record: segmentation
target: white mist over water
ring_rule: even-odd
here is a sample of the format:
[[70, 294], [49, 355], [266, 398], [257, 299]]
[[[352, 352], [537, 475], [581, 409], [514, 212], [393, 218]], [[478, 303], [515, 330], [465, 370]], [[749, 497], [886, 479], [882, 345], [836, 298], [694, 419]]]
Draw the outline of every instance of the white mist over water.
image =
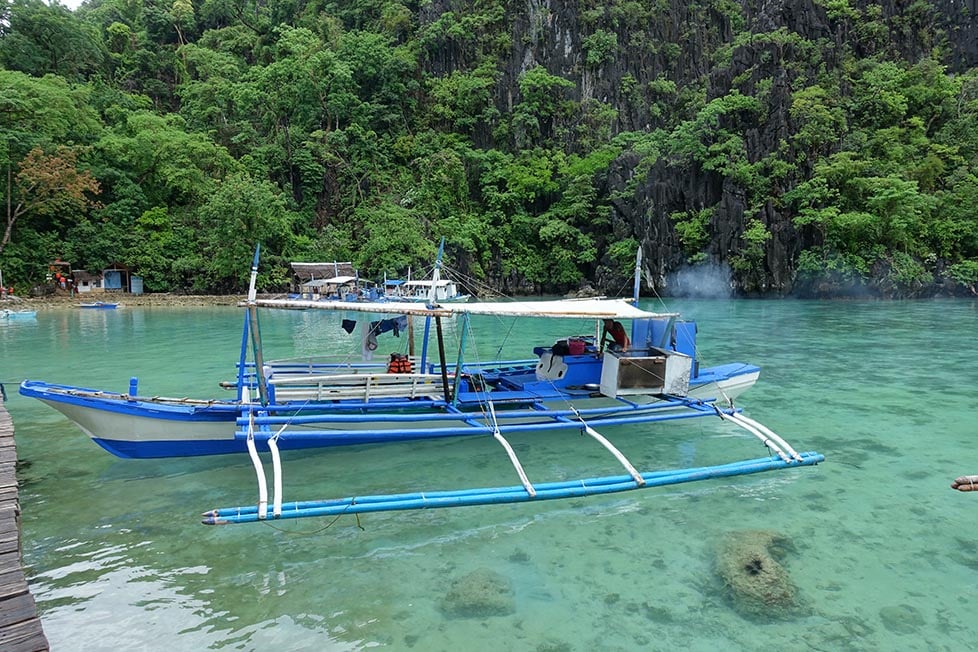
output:
[[731, 270], [726, 264], [718, 265], [700, 265], [682, 268], [668, 276], [666, 280], [666, 288], [669, 295], [675, 297], [707, 299], [722, 299], [731, 298], [733, 294]]

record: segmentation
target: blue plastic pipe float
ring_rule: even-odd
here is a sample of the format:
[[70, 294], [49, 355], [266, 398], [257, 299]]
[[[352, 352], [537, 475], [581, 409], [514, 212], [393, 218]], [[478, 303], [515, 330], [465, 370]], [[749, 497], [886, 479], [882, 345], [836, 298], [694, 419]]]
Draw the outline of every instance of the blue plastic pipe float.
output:
[[669, 471], [646, 472], [641, 474], [644, 485], [629, 475], [621, 475], [536, 484], [534, 497], [522, 486], [514, 486], [352, 497], [315, 501], [285, 503], [281, 505], [281, 514], [274, 517], [270, 507], [247, 506], [212, 510], [203, 514], [203, 523], [209, 525], [255, 522], [268, 519], [278, 520], [375, 512], [502, 504], [561, 499], [622, 492], [643, 488], [664, 486], [718, 478], [752, 474], [798, 466], [813, 466], [825, 460], [824, 455], [813, 452], [800, 453], [798, 458], [787, 461], [776, 455], [726, 464]]

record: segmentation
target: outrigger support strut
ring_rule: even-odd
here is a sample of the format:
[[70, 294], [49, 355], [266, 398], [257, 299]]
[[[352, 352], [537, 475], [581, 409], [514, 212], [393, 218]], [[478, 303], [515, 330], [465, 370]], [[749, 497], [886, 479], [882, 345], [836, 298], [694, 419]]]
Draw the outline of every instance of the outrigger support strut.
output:
[[492, 400], [487, 401], [493, 428], [493, 438], [502, 445], [506, 452], [517, 473], [524, 488], [531, 498], [536, 497], [536, 490], [530, 482], [523, 467], [510, 444], [502, 435], [499, 429]]
[[639, 487], [644, 486], [646, 481], [633, 465], [629, 461], [620, 450], [615, 447], [612, 443], [586, 423], [577, 410], [572, 405], [571, 408], [577, 416], [582, 426], [582, 432], [587, 434], [596, 440], [610, 452], [626, 470], [635, 481]]
[[[249, 410], [249, 419], [247, 443], [247, 449], [255, 470], [258, 484], [259, 495], [258, 508], [258, 518], [262, 520], [267, 519], [268, 496], [267, 479], [261, 459], [258, 453], [254, 433], [255, 425], [253, 411]], [[266, 440], [272, 458], [273, 480], [273, 492], [272, 497], [273, 509], [272, 514], [273, 518], [280, 518], [282, 514], [282, 473], [281, 458], [277, 443], [278, 438], [286, 428], [287, 424], [281, 427], [275, 434]]]
[[[572, 422], [569, 415], [561, 418], [568, 426], [579, 425], [582, 431], [595, 439], [614, 455], [629, 474], [531, 484], [513, 449], [501, 434], [493, 406], [489, 402], [489, 416], [493, 437], [503, 446], [523, 485], [380, 495], [349, 496], [344, 498], [281, 503], [281, 468], [276, 441], [288, 425], [297, 421], [290, 418], [284, 423], [249, 411], [247, 436], [249, 452], [258, 475], [259, 500], [257, 505], [209, 510], [202, 514], [202, 523], [209, 525], [254, 522], [270, 518], [290, 519], [392, 511], [519, 503], [609, 494], [645, 488], [745, 475], [800, 466], [814, 466], [826, 458], [817, 452], [798, 453], [779, 436], [762, 424], [731, 410], [724, 410], [712, 403], [700, 400], [686, 400], [685, 405], [703, 417], [711, 415], [711, 406], [719, 417], [743, 428], [762, 441], [773, 454], [767, 457], [711, 466], [639, 473], [618, 449], [584, 421], [579, 412], [572, 408], [579, 420]], [[274, 494], [270, 511], [265, 476], [256, 448], [256, 439], [265, 438], [272, 453]], [[268, 428], [273, 423], [282, 424], [281, 429], [270, 436]], [[256, 420], [260, 431], [256, 433]]]
[[781, 437], [759, 422], [737, 412], [725, 412], [714, 404], [714, 408], [720, 418], [731, 422], [743, 428], [758, 438], [771, 450], [786, 462], [801, 461], [802, 457]]
[[258, 490], [259, 494], [258, 507], [258, 518], [263, 520], [266, 519], [268, 499], [267, 482], [261, 460], [257, 452], [254, 435], [254, 422], [253, 413], [249, 412], [249, 422], [247, 444], [247, 449], [251, 460], [255, 469], [258, 482]]

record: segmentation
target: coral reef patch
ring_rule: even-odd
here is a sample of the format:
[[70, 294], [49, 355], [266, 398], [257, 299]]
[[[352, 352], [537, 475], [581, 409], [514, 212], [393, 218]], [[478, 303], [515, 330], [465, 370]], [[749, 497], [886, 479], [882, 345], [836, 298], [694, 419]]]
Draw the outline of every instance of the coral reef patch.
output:
[[716, 563], [717, 572], [728, 592], [728, 597], [737, 611], [748, 616], [782, 616], [795, 607], [797, 590], [781, 562], [790, 546], [788, 540], [774, 532], [762, 530], [731, 531], [719, 546]]
[[453, 582], [442, 602], [441, 609], [447, 615], [455, 617], [483, 617], [507, 615], [515, 612], [515, 603], [513, 591], [508, 580], [498, 573], [486, 568], [480, 568], [457, 579]]

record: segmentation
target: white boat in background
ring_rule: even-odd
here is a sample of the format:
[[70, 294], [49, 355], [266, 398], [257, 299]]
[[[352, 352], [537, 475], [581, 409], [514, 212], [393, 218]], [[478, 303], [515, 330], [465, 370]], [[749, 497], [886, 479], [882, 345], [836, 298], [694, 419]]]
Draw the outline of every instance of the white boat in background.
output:
[[393, 295], [394, 300], [398, 300], [427, 303], [433, 300], [437, 303], [451, 303], [466, 302], [471, 299], [471, 295], [461, 293], [456, 283], [449, 279], [441, 279], [437, 280], [412, 280], [406, 281], [398, 287], [399, 292]]

